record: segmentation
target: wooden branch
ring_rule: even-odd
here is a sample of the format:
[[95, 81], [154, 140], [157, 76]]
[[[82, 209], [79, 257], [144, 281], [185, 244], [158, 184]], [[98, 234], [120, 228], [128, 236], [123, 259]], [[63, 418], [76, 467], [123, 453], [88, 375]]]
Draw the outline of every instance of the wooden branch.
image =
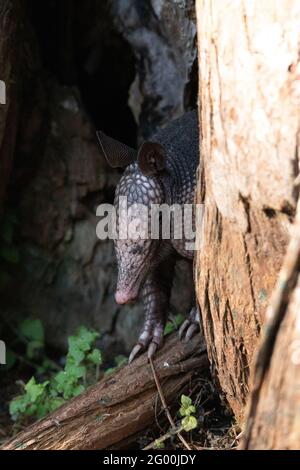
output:
[[[145, 353], [131, 364], [124, 367], [111, 376], [104, 378], [81, 395], [73, 399], [45, 418], [35, 423], [4, 444], [2, 450], [26, 449], [35, 450], [97, 449], [118, 448], [123, 447], [123, 443], [130, 441], [130, 437], [136, 437], [139, 433], [155, 424], [155, 404], [158, 393], [150, 366]], [[180, 342], [176, 333], [167, 338], [163, 347], [157, 355], [154, 362], [156, 371], [161, 383], [166, 401], [169, 405], [175, 400], [179, 401], [179, 395], [194, 373], [203, 371], [203, 375], [208, 371], [208, 364], [204, 340], [198, 335], [187, 343]]]

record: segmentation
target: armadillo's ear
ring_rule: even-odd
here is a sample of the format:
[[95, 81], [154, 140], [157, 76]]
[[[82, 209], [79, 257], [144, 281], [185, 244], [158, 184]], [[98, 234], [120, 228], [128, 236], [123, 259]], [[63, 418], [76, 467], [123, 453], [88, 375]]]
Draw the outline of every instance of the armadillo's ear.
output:
[[143, 174], [147, 176], [151, 176], [156, 175], [165, 168], [165, 151], [162, 145], [158, 143], [152, 142], [144, 142], [141, 146], [139, 150], [137, 159], [139, 167]]
[[96, 133], [103, 153], [107, 161], [111, 167], [116, 168], [124, 168], [136, 160], [136, 156], [137, 152], [133, 149], [122, 143], [108, 136], [101, 131], [97, 131]]

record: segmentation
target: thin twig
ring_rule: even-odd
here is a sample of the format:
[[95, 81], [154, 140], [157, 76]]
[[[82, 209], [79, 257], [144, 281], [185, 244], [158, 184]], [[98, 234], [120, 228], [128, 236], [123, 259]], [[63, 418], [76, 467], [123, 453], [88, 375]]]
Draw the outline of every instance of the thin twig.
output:
[[159, 398], [160, 397], [156, 396], [155, 403], [155, 407], [154, 411], [155, 413], [155, 419], [157, 427], [159, 428], [162, 433], [163, 429], [159, 423], [158, 418], [158, 402]]
[[[171, 425], [172, 429], [176, 432], [176, 426], [174, 421], [171, 415], [165, 400], [163, 392], [157, 375], [155, 369], [152, 359], [151, 358], [149, 359], [153, 375], [160, 399], [162, 403], [162, 406]], [[189, 445], [181, 434], [182, 433], [178, 432], [178, 436], [180, 440], [186, 448], [187, 450], [191, 450], [190, 446]]]
[[172, 429], [163, 435], [153, 441], [145, 447], [144, 446], [143, 450], [157, 449], [159, 445], [160, 444], [164, 442], [166, 440], [174, 436], [175, 435], [180, 433], [180, 428], [179, 428], [175, 430], [172, 427]]

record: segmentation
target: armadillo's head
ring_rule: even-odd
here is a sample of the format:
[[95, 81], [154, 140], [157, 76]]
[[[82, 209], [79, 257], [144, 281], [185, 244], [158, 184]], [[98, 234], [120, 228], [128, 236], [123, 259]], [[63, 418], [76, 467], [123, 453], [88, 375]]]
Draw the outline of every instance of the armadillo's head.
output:
[[117, 233], [118, 237], [115, 240], [115, 248], [118, 266], [118, 279], [115, 297], [117, 303], [122, 304], [134, 301], [138, 296], [141, 287], [147, 275], [155, 266], [160, 258], [159, 254], [160, 248], [160, 242], [158, 238], [152, 238], [154, 234], [151, 231], [151, 208], [153, 204], [161, 205], [164, 201], [164, 194], [162, 185], [160, 181], [157, 177], [145, 176], [140, 170], [136, 162], [127, 168], [120, 181], [117, 187], [115, 198], [115, 207], [117, 215]]
[[[164, 200], [164, 192], [160, 177], [165, 168], [165, 150], [158, 142], [143, 142], [138, 152], [98, 131], [98, 136], [102, 150], [109, 164], [114, 168], [119, 167], [126, 169], [117, 187], [114, 204], [117, 214], [117, 237], [115, 241], [115, 248], [118, 265], [118, 280], [115, 298], [117, 303], [124, 304], [135, 300], [147, 275], [160, 260], [160, 240], [151, 236], [150, 231], [151, 225], [150, 221], [152, 204], [162, 204]], [[149, 226], [138, 229], [138, 219], [142, 218], [143, 226], [145, 221], [145, 212], [143, 208], [142, 215], [135, 210], [136, 204], [143, 205], [148, 211], [146, 217]], [[126, 210], [122, 209], [125, 200]], [[144, 236], [138, 236], [141, 231]], [[124, 235], [124, 227], [127, 231]]]

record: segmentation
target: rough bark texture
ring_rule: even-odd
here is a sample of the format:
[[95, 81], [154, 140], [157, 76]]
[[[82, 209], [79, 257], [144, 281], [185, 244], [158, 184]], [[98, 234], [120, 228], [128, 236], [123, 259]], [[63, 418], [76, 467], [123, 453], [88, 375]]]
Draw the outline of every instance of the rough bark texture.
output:
[[[45, 450], [92, 449], [122, 448], [122, 441], [128, 447], [130, 439], [135, 440], [138, 433], [153, 426], [155, 422], [155, 416], [159, 417], [162, 411], [150, 365], [147, 360], [146, 353], [130, 365], [126, 366], [112, 376], [104, 379], [78, 397], [72, 400], [52, 414], [23, 431], [3, 445], [2, 450], [22, 449], [31, 450], [41, 449]], [[208, 363], [205, 351], [205, 345], [202, 339], [199, 345], [199, 335], [186, 344], [178, 342], [177, 334], [172, 336], [167, 341], [155, 360], [155, 368], [161, 383], [166, 401], [169, 403], [177, 397], [197, 371], [204, 375], [207, 371]]]
[[247, 449], [265, 449], [269, 450], [284, 449], [299, 449], [300, 435], [300, 326], [299, 318], [300, 304], [300, 201], [299, 199], [297, 216], [293, 229], [293, 233], [274, 293], [266, 314], [267, 319], [261, 345], [259, 349], [255, 368], [254, 379], [244, 440], [242, 448]]
[[299, 170], [299, 120], [300, 116], [299, 97], [299, 2], [291, 0], [279, 2], [260, 1], [248, 2], [197, 0], [197, 12], [199, 55], [199, 81], [201, 152], [200, 176], [197, 193], [198, 202], [204, 202], [205, 208], [203, 240], [196, 260], [196, 284], [198, 300], [201, 307], [209, 357], [222, 390], [238, 420], [242, 420], [249, 387], [249, 375], [267, 304], [279, 272], [289, 236], [290, 224], [295, 211], [297, 191], [294, 182]]
[[18, 25], [20, 21], [19, 1], [7, 0], [2, 0], [0, 4], [0, 68], [1, 74], [0, 79], [5, 82], [6, 90], [6, 104], [0, 104], [0, 214], [1, 214], [5, 195], [12, 167], [18, 117], [19, 96], [17, 92], [19, 83], [19, 79], [18, 75], [19, 65], [20, 37]]

